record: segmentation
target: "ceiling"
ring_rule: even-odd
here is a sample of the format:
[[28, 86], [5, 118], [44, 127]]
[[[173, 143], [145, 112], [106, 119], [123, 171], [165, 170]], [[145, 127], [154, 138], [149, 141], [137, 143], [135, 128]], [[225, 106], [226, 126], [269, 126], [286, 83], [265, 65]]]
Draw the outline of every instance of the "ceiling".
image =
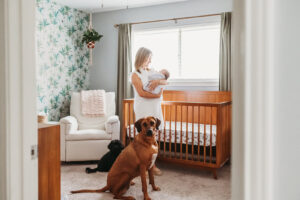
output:
[[[102, 12], [115, 10], [126, 9], [128, 4], [128, 8], [142, 7], [156, 5], [170, 3], [186, 1], [188, 0], [53, 0], [56, 2], [60, 4], [70, 6], [68, 7], [74, 8], [88, 12]], [[102, 9], [102, 5], [103, 3], [103, 7]]]

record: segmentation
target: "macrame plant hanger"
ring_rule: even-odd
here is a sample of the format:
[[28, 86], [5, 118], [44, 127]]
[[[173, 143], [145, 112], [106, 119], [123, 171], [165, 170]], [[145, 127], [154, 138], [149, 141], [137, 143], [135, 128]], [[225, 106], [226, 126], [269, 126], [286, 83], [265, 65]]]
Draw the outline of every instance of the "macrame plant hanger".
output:
[[[89, 48], [89, 66], [93, 65], [92, 64], [92, 49], [94, 48]], [[92, 13], [90, 13], [89, 20], [89, 24], [88, 29], [91, 31], [93, 27], [92, 26]]]

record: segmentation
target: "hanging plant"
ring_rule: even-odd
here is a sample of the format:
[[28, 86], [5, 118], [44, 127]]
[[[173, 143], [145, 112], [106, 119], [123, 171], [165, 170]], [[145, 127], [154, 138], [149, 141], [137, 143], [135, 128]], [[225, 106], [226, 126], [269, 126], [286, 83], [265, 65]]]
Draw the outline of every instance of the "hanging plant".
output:
[[95, 46], [95, 42], [100, 40], [103, 36], [104, 35], [101, 35], [96, 31], [93, 29], [88, 29], [88, 30], [84, 32], [82, 40], [83, 43], [87, 44], [87, 47], [93, 49]]

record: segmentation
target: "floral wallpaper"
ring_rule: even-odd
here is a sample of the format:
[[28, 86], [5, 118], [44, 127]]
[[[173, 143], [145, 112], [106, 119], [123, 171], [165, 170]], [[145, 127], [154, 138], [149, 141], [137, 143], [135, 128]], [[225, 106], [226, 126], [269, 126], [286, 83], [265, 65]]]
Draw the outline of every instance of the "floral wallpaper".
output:
[[37, 64], [37, 85], [38, 111], [39, 113], [43, 112], [48, 114], [48, 120], [57, 121], [61, 118], [69, 114], [70, 96], [72, 91], [78, 91], [88, 88], [88, 64], [89, 52], [86, 46], [81, 41], [83, 33], [88, 28], [89, 15], [81, 11], [57, 4], [49, 0], [37, 0], [36, 12]]

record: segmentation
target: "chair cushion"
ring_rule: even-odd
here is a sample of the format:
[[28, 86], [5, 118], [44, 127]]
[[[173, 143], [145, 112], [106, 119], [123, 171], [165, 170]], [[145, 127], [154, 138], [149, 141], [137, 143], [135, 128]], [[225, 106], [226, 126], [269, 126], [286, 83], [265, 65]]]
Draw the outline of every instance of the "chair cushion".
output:
[[73, 131], [66, 135], [66, 139], [67, 141], [84, 140], [110, 140], [112, 137], [112, 135], [107, 133], [103, 130], [91, 129], [85, 129], [87, 130], [83, 130]]
[[78, 123], [78, 128], [79, 130], [92, 129], [96, 129], [105, 130], [105, 123], [109, 116], [115, 115], [115, 93], [113, 92], [106, 92], [105, 94], [106, 108], [106, 115], [101, 117], [90, 117], [82, 115], [81, 108], [81, 102], [80, 93], [78, 92], [73, 92], [72, 95], [71, 99], [70, 114], [77, 119]]

